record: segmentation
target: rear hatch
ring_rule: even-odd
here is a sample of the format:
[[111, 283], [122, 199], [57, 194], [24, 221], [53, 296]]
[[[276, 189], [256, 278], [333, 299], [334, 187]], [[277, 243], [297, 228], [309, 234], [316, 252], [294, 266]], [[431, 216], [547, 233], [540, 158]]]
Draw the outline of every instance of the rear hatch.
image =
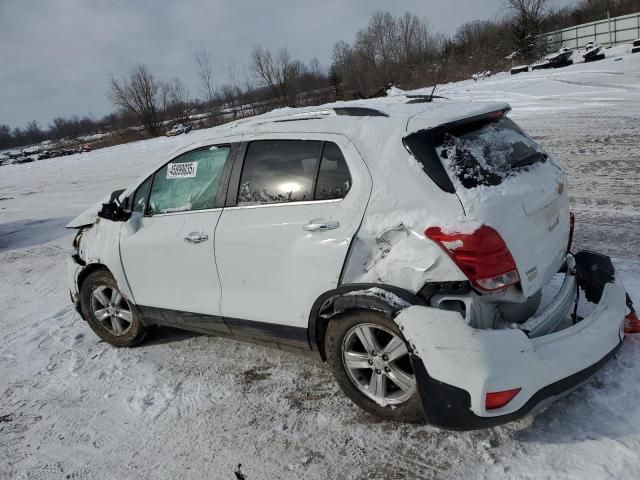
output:
[[425, 130], [419, 130], [419, 118], [412, 119], [409, 128], [415, 132], [405, 137], [405, 145], [423, 166], [426, 173], [444, 190], [457, 194], [469, 221], [491, 226], [500, 234], [515, 261], [525, 296], [530, 296], [539, 291], [546, 282], [562, 265], [567, 249], [570, 225], [568, 197], [565, 186], [565, 175], [555, 161], [511, 120], [505, 116], [506, 109]]

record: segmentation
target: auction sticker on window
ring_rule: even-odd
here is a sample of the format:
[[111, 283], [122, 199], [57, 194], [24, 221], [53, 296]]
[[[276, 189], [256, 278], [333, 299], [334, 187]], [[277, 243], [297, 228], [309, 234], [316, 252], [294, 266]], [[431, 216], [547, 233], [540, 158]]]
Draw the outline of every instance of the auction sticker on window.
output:
[[174, 163], [168, 165], [167, 174], [166, 179], [182, 178], [191, 178], [196, 177], [198, 162], [189, 162], [187, 163]]

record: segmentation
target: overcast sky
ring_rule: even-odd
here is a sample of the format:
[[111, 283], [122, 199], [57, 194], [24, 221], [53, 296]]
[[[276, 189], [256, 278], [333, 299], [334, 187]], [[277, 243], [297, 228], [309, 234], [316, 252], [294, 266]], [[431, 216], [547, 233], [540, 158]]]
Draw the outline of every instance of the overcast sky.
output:
[[[98, 118], [114, 109], [105, 96], [111, 74], [122, 77], [136, 64], [145, 63], [160, 77], [179, 77], [188, 85], [192, 97], [199, 95], [193, 56], [196, 50], [204, 48], [211, 53], [216, 80], [225, 82], [228, 63], [234, 62], [239, 69], [245, 67], [252, 45], [260, 45], [273, 49], [287, 47], [293, 56], [305, 62], [316, 56], [324, 66], [329, 64], [334, 43], [340, 39], [351, 43], [357, 30], [365, 26], [374, 11], [384, 9], [396, 15], [409, 11], [427, 19], [435, 30], [450, 34], [462, 23], [476, 19], [490, 19], [503, 14], [505, 0], [152, 0], [0, 0], [0, 123], [21, 127], [34, 118], [45, 128], [53, 117], [91, 114]], [[570, 0], [551, 0], [554, 6], [575, 3]]]

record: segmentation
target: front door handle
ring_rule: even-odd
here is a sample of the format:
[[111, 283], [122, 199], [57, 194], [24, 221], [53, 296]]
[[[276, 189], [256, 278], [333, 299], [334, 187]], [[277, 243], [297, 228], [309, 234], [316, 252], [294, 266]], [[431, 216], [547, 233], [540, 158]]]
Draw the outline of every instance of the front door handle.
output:
[[198, 232], [191, 232], [188, 236], [184, 238], [185, 241], [189, 243], [195, 244], [203, 242], [208, 240], [208, 235]]
[[303, 229], [310, 232], [323, 231], [331, 230], [339, 228], [340, 224], [336, 221], [325, 221], [322, 219], [317, 219], [309, 221], [309, 223], [303, 226]]

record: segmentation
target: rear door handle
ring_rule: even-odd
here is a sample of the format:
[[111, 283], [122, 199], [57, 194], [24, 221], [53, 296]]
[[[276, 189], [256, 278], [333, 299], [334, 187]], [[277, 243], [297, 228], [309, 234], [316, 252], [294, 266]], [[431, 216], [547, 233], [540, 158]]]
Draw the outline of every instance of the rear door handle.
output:
[[328, 222], [321, 219], [316, 219], [309, 222], [309, 223], [303, 226], [303, 229], [310, 232], [323, 231], [331, 230], [339, 228], [340, 224], [336, 221], [332, 222]]
[[200, 232], [191, 232], [184, 239], [186, 242], [194, 244], [200, 243], [208, 240], [208, 235], [205, 234]]

